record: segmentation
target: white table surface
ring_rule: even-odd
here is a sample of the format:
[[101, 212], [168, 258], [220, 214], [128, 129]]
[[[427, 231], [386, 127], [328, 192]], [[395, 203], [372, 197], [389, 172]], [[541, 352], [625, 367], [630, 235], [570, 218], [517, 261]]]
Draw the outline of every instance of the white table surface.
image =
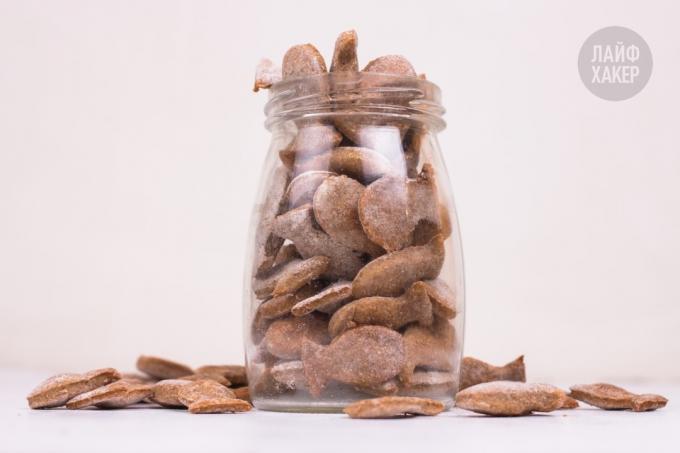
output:
[[70, 452], [146, 452], [307, 452], [427, 452], [437, 448], [453, 453], [479, 451], [526, 452], [680, 452], [680, 384], [620, 384], [634, 391], [660, 393], [671, 400], [667, 408], [654, 412], [604, 411], [590, 407], [517, 418], [487, 417], [456, 409], [437, 416], [387, 420], [353, 420], [343, 415], [287, 414], [257, 411], [241, 414], [193, 415], [181, 410], [153, 408], [137, 408], [121, 410], [29, 410], [24, 397], [36, 384], [47, 376], [14, 370], [0, 370], [0, 452]]

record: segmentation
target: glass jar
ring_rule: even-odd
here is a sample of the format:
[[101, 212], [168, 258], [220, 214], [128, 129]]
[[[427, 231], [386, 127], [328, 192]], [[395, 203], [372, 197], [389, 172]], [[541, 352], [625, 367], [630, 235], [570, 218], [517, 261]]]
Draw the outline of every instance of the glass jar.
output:
[[273, 134], [252, 218], [245, 271], [244, 292], [245, 351], [251, 398], [257, 409], [281, 411], [336, 412], [355, 400], [388, 395], [418, 396], [438, 399], [450, 407], [456, 394], [463, 343], [464, 289], [461, 243], [448, 177], [435, 135], [445, 127], [439, 87], [423, 79], [371, 73], [332, 73], [278, 82], [272, 87], [266, 110], [266, 127]]

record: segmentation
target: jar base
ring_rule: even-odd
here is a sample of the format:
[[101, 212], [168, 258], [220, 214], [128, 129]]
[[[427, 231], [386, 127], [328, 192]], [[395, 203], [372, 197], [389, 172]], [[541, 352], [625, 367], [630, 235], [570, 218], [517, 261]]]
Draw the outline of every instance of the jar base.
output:
[[[274, 412], [297, 413], [342, 413], [344, 408], [359, 399], [349, 399], [345, 401], [335, 400], [337, 401], [324, 401], [316, 402], [307, 400], [302, 401], [291, 398], [279, 397], [281, 398], [272, 398], [256, 399], [252, 402], [256, 409], [266, 411]], [[451, 396], [444, 398], [433, 398], [443, 403], [448, 411], [454, 404], [454, 400]], [[375, 397], [366, 397], [370, 399]]]

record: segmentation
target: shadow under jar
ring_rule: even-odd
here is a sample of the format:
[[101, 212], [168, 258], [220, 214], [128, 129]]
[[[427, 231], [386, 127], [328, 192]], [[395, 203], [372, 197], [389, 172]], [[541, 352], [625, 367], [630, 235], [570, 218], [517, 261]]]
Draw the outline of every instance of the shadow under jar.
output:
[[435, 135], [445, 127], [439, 87], [423, 79], [372, 73], [333, 73], [278, 82], [271, 88], [266, 125], [273, 135], [252, 217], [244, 286], [245, 351], [251, 398], [257, 409], [281, 411], [337, 412], [352, 401], [386, 395], [404, 395], [434, 398], [450, 406], [457, 389], [463, 342], [464, 310], [464, 288], [461, 244], [449, 182]]

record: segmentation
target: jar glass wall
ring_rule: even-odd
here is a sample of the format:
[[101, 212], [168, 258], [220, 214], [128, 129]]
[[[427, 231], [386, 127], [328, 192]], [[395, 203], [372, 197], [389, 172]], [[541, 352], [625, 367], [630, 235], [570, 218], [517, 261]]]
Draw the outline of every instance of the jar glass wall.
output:
[[383, 395], [427, 396], [451, 405], [457, 388], [463, 342], [464, 296], [462, 253], [452, 194], [436, 136], [444, 126], [439, 90], [434, 84], [417, 78], [365, 73], [343, 73], [308, 77], [277, 83], [272, 88], [266, 110], [272, 141], [263, 169], [257, 201], [252, 216], [244, 281], [244, 325], [246, 356], [251, 398], [258, 409], [288, 411], [338, 411], [352, 401]]

